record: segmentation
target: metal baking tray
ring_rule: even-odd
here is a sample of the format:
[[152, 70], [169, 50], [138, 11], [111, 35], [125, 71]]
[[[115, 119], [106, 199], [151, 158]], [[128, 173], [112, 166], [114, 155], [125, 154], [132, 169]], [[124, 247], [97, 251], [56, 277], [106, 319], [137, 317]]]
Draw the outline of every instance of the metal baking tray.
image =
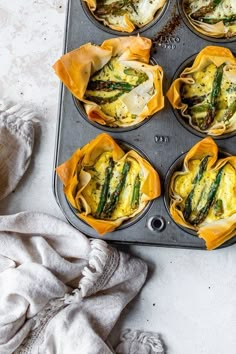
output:
[[[92, 124], [83, 117], [72, 95], [62, 84], [59, 99], [58, 119], [55, 149], [54, 168], [67, 160], [76, 149], [84, 145], [99, 134], [106, 131], [116, 139], [132, 146], [145, 155], [159, 173], [162, 183], [162, 196], [151, 202], [142, 214], [131, 222], [124, 223], [116, 230], [101, 237], [89, 226], [77, 217], [74, 211], [67, 201], [63, 192], [63, 186], [57, 175], [53, 172], [53, 189], [56, 200], [69, 223], [82, 232], [90, 237], [99, 238], [118, 243], [136, 244], [199, 249], [205, 249], [204, 241], [179, 227], [170, 216], [166, 204], [165, 187], [168, 182], [168, 172], [175, 161], [203, 137], [187, 130], [178, 120], [167, 99], [165, 99], [165, 108], [146, 121], [140, 126], [134, 129], [124, 130], [108, 128]], [[181, 17], [181, 1], [170, 0], [160, 14], [158, 21], [153, 21], [152, 25], [140, 31], [142, 36], [147, 37], [153, 40], [152, 59], [162, 66], [164, 73], [164, 95], [170, 86], [176, 72], [183, 62], [197, 54], [204, 47], [210, 45], [217, 45], [229, 48], [232, 52], [236, 53], [236, 40], [220, 40], [204, 38], [196, 34], [187, 24], [186, 20]], [[99, 45], [106, 39], [117, 36], [132, 35], [125, 33], [115, 33], [92, 21], [81, 0], [69, 0], [68, 4], [65, 31], [64, 54], [86, 43], [91, 42]], [[234, 155], [236, 154], [236, 135], [225, 138], [217, 138], [216, 142], [220, 149]], [[221, 247], [229, 246], [236, 242], [235, 236]]]

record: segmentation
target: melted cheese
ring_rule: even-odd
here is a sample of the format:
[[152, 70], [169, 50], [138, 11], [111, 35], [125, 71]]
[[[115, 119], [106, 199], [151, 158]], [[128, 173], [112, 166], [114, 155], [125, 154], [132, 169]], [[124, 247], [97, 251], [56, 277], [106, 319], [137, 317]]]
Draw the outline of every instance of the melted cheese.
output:
[[[110, 156], [111, 158], [113, 153], [109, 152], [103, 152], [99, 157], [94, 165], [94, 166], [87, 168], [86, 170], [91, 176], [91, 180], [83, 191], [82, 193], [84, 198], [85, 198], [91, 209], [91, 213], [94, 217], [96, 215], [96, 211], [101, 197], [101, 192], [103, 184], [104, 184], [105, 170], [108, 165]], [[128, 216], [134, 213], [134, 210], [131, 206], [134, 184], [136, 178], [140, 173], [140, 166], [136, 160], [129, 157], [125, 160], [130, 163], [130, 169], [128, 173], [124, 187], [121, 192], [118, 201], [117, 205], [112, 214], [110, 219], [115, 220], [119, 218], [124, 216]], [[109, 186], [109, 194], [111, 195], [115, 189], [121, 177], [123, 166], [125, 161], [121, 162], [115, 163], [113, 170], [113, 174]], [[109, 203], [109, 197], [108, 200]]]
[[151, 98], [154, 93], [153, 86], [153, 74], [146, 69], [147, 73], [141, 70], [142, 66], [136, 63], [132, 67], [132, 63], [125, 62], [123, 63], [116, 58], [114, 58], [91, 78], [91, 82], [96, 80], [126, 83], [134, 87], [129, 92], [115, 89], [108, 91], [100, 89], [95, 90], [87, 89], [85, 96], [91, 101], [96, 102], [96, 98], [102, 98], [106, 100], [109, 98], [118, 97], [110, 102], [97, 102], [100, 106], [103, 112], [107, 115], [114, 118], [118, 125], [119, 122], [126, 123], [131, 123], [136, 119], [137, 115], [141, 113], [147, 103]]
[[[236, 172], [231, 164], [227, 163], [224, 168], [224, 171], [215, 197], [215, 201], [209, 210], [208, 214], [204, 222], [211, 222], [215, 220], [222, 219], [230, 216], [236, 213]], [[181, 197], [182, 201], [180, 204], [180, 208], [183, 212], [185, 206], [185, 202], [187, 197], [191, 191], [193, 187], [192, 183], [195, 176], [198, 170], [198, 167], [200, 163], [200, 160], [192, 160], [189, 164], [189, 171], [185, 174], [179, 174], [175, 179], [174, 186], [174, 190], [175, 194]], [[192, 200], [192, 219], [197, 215], [199, 211], [206, 203], [210, 189], [211, 185], [214, 181], [216, 177], [217, 171], [211, 170], [205, 172], [202, 179], [198, 183], [194, 191], [194, 194]], [[216, 211], [215, 204], [217, 200], [222, 200], [222, 213], [219, 215]]]

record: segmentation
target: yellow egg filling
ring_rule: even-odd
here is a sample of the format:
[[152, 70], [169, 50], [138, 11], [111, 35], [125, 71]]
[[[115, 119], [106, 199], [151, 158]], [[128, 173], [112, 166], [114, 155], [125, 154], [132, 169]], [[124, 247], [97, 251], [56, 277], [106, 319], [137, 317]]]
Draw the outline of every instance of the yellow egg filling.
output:
[[[139, 164], [133, 157], [128, 157], [117, 162], [113, 162], [112, 173], [109, 182], [105, 179], [106, 170], [112, 158], [112, 152], [103, 152], [97, 159], [94, 165], [83, 169], [92, 176], [89, 182], [82, 192], [83, 196], [86, 200], [91, 209], [91, 214], [94, 218], [115, 220], [121, 217], [130, 216], [137, 209], [141, 195], [140, 186], [142, 178], [141, 175], [141, 169]], [[114, 208], [110, 208], [110, 213], [108, 207], [111, 202], [115, 192], [117, 192], [119, 183], [120, 183], [123, 177], [124, 181], [124, 183], [113, 204], [115, 204]], [[134, 207], [134, 201], [133, 203], [135, 183], [137, 177], [140, 178], [139, 189], [137, 196], [137, 202]], [[98, 216], [98, 208], [101, 198], [106, 199], [103, 209]], [[129, 168], [128, 172], [124, 179], [123, 175], [124, 164], [128, 164]], [[104, 197], [104, 183], [108, 183], [108, 194]]]

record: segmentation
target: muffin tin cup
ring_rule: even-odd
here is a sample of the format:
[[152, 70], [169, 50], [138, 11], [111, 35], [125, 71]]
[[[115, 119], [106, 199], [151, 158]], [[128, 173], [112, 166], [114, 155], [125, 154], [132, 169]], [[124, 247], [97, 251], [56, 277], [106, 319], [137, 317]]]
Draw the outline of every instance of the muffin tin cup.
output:
[[232, 37], [226, 38], [228, 37], [213, 37], [209, 35], [204, 34], [198, 31], [191, 23], [184, 9], [184, 5], [185, 1], [183, 0], [177, 0], [177, 4], [179, 12], [186, 26], [196, 35], [205, 40], [209, 41], [224, 45], [224, 44], [231, 43], [236, 41], [236, 34]]
[[[236, 136], [236, 131], [231, 132], [220, 135], [212, 135], [199, 131], [193, 127], [188, 123], [188, 118], [182, 115], [180, 110], [173, 107], [172, 108], [172, 109], [177, 119], [182, 126], [191, 133], [199, 137], [204, 138], [210, 135], [213, 139], [217, 140], [221, 139], [227, 139]], [[198, 52], [185, 60], [178, 68], [175, 73], [172, 79], [172, 82], [178, 78], [179, 78], [181, 73], [183, 72], [186, 67], [191, 67]]]
[[[171, 181], [174, 173], [178, 171], [182, 171], [183, 167], [184, 159], [188, 152], [185, 152], [178, 157], [169, 168], [166, 175], [165, 180], [165, 184], [164, 203], [167, 211], [170, 217], [173, 221], [179, 228], [185, 232], [189, 233], [190, 235], [194, 237], [198, 237], [197, 233], [198, 232], [194, 230], [183, 226], [177, 223], [172, 217], [170, 213], [170, 197], [169, 193]], [[227, 152], [220, 149], [219, 150], [218, 155], [218, 159], [224, 158], [227, 157], [232, 156], [231, 154]], [[223, 246], [224, 245], [220, 246], [223, 247]]]
[[[78, 99], [73, 95], [72, 96], [73, 100], [76, 108], [77, 108], [78, 112], [85, 120], [86, 121], [93, 126], [101, 130], [110, 133], [108, 132], [120, 133], [130, 131], [136, 129], [140, 127], [144, 124], [147, 123], [148, 120], [152, 119], [153, 115], [151, 115], [147, 117], [139, 123], [135, 124], [125, 127], [112, 127], [107, 125], [103, 125], [89, 119], [87, 114], [84, 108], [84, 103]], [[155, 59], [154, 58], [150, 58], [149, 64], [152, 65], [157, 65], [157, 63]], [[157, 114], [161, 111], [159, 111], [155, 114]]]
[[[117, 230], [122, 230], [130, 227], [143, 218], [151, 206], [153, 201], [151, 199], [142, 210], [136, 215], [126, 220], [117, 228], [112, 232], [114, 232]], [[143, 158], [150, 163], [147, 156], [139, 149], [132, 145], [132, 144], [119, 140], [115, 139], [116, 143], [122, 148], [125, 153], [131, 150], [133, 150], [137, 153]], [[69, 207], [73, 213], [77, 216], [82, 223], [92, 229], [93, 228], [89, 225], [83, 220], [79, 218], [78, 211], [71, 205], [67, 199], [66, 200], [67, 202]]]
[[[115, 140], [119, 140], [131, 145], [149, 160], [151, 164], [158, 172], [161, 180], [162, 192], [160, 197], [155, 199], [135, 218], [126, 222], [114, 231], [103, 236], [99, 236], [95, 230], [80, 220], [68, 204], [63, 191], [63, 186], [54, 170], [53, 175], [53, 190], [57, 202], [68, 221], [76, 228], [89, 237], [100, 238], [110, 242], [126, 244], [148, 245], [206, 250], [204, 240], [194, 236], [184, 229], [180, 228], [172, 219], [166, 207], [167, 200], [165, 196], [168, 172], [174, 161], [187, 151], [203, 137], [186, 129], [177, 119], [167, 98], [165, 100], [165, 108], [145, 120], [143, 124], [124, 128], [115, 128], [105, 127], [99, 124], [93, 124], [85, 118], [82, 111], [78, 110], [71, 93], [61, 84], [55, 151], [54, 167], [58, 166], [69, 158], [77, 148], [83, 146], [93, 139], [103, 131], [107, 131]], [[164, 12], [160, 20], [150, 27], [142, 31], [142, 36], [153, 39], [155, 43], [150, 56], [164, 69], [164, 78], [163, 85], [165, 94], [170, 86], [177, 69], [185, 62], [187, 58], [192, 57], [207, 45], [215, 45], [214, 41], [206, 40], [195, 35], [186, 25], [179, 13], [175, 0], [169, 0], [168, 7]], [[119, 32], [115, 34], [101, 29], [90, 20], [83, 10], [80, 0], [69, 0], [65, 36], [64, 53], [68, 52], [86, 43], [91, 42], [98, 45], [107, 39], [125, 35]], [[224, 151], [236, 156], [236, 135], [217, 139], [217, 145]], [[232, 51], [236, 53], [236, 42], [223, 44]], [[224, 247], [236, 243], [236, 236], [225, 243]], [[129, 36], [134, 34], [125, 33]]]
[[163, 7], [157, 11], [153, 19], [147, 24], [140, 28], [136, 28], [134, 31], [130, 32], [124, 32], [115, 30], [103, 24], [102, 21], [97, 20], [90, 10], [86, 2], [82, 0], [80, 0], [81, 2], [81, 6], [84, 12], [93, 25], [97, 27], [101, 30], [106, 32], [114, 36], [119, 36], [136, 35], [143, 32], [147, 30], [153, 26], [159, 21], [160, 21], [162, 17], [165, 13], [167, 11], [169, 0], [167, 0]]

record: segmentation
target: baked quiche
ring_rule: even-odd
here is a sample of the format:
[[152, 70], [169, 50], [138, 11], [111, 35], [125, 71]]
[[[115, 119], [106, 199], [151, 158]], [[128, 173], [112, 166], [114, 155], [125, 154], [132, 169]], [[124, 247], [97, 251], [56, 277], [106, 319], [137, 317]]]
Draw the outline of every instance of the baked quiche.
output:
[[126, 127], [138, 124], [164, 107], [164, 99], [162, 89], [163, 70], [159, 65], [153, 65], [149, 64], [151, 46], [152, 44], [151, 40], [143, 37], [131, 37], [114, 38], [104, 41], [101, 46], [94, 45], [90, 43], [86, 44], [75, 50], [66, 54], [57, 61], [54, 66], [55, 72], [76, 98], [81, 101], [84, 106], [85, 111], [89, 120], [104, 125], [112, 127]]
[[64, 192], [68, 201], [77, 212], [78, 217], [83, 220], [97, 231], [101, 235], [114, 230], [126, 220], [132, 218], [143, 210], [149, 201], [158, 197], [161, 192], [159, 176], [153, 167], [133, 149], [126, 152], [116, 143], [112, 137], [105, 133], [99, 135], [93, 140], [80, 149], [76, 150], [72, 156], [65, 162], [55, 169], [64, 186]]
[[86, 2], [91, 13], [96, 19], [106, 26], [114, 30], [122, 32], [133, 32], [137, 28], [141, 28], [150, 23], [158, 12], [165, 4], [167, 0], [147, 0], [149, 1], [141, 0], [82, 0]]
[[169, 192], [170, 200], [170, 213], [173, 219], [177, 224], [196, 231], [199, 237], [204, 239], [208, 250], [214, 249], [236, 235], [236, 156], [231, 156], [218, 158], [218, 148], [214, 141], [211, 137], [207, 137], [199, 142], [191, 148], [184, 158], [182, 169], [174, 173], [171, 179]]
[[203, 49], [196, 57], [191, 67], [186, 67], [179, 77], [172, 84], [166, 95], [175, 109], [179, 110], [184, 120], [188, 122], [190, 126], [200, 132], [214, 136], [218, 136], [235, 131], [236, 127], [236, 59], [229, 49], [215, 46], [210, 46]]
[[185, 13], [189, 21], [194, 28], [201, 33], [208, 36], [218, 38], [228, 38], [232, 37], [236, 35], [236, 0], [184, 0], [183, 5]]

